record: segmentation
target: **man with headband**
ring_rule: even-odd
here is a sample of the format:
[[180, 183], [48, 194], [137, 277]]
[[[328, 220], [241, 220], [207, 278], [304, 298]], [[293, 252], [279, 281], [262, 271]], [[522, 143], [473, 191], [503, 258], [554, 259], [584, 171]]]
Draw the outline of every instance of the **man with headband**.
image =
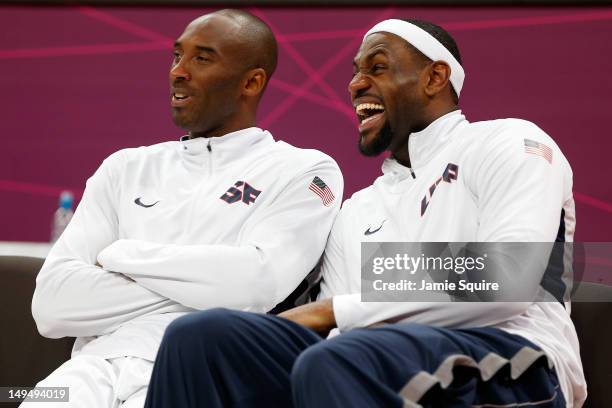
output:
[[[146, 406], [221, 407], [408, 407], [537, 406], [548, 407], [581, 406], [587, 394], [575, 331], [568, 313], [569, 303], [563, 289], [558, 302], [361, 302], [361, 242], [537, 242], [572, 241], [575, 224], [571, 168], [554, 141], [533, 123], [516, 119], [469, 123], [457, 106], [465, 77], [458, 48], [450, 35], [434, 24], [416, 20], [385, 20], [368, 31], [354, 61], [354, 75], [348, 87], [359, 121], [359, 148], [367, 157], [390, 151], [382, 167], [383, 175], [343, 204], [327, 244], [322, 269], [322, 289], [319, 301], [287, 311], [278, 317], [217, 309], [176, 320], [167, 330], [156, 363]], [[341, 334], [324, 341], [324, 333], [336, 328]]]

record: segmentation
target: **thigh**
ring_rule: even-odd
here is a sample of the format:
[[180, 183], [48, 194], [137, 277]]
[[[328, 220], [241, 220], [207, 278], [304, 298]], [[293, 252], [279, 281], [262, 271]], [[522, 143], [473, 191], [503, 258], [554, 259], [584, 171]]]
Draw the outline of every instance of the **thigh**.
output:
[[245, 361], [270, 359], [283, 366], [292, 364], [293, 360], [306, 348], [322, 339], [317, 333], [291, 321], [272, 315], [238, 311], [220, 308], [193, 313], [175, 320], [166, 330], [156, 361], [156, 368], [160, 357], [172, 358], [185, 364], [194, 365], [201, 368], [204, 361], [209, 365], [221, 362], [242, 371], [256, 367], [245, 366]]
[[[89, 355], [78, 355], [63, 364], [46, 378], [37, 384], [37, 387], [69, 387], [69, 402], [61, 403], [45, 402], [44, 406], [50, 408], [75, 408], [79, 407], [98, 408], [113, 408], [118, 406], [118, 402], [115, 398], [114, 391], [114, 386], [116, 379], [116, 375], [110, 363], [101, 357]], [[40, 404], [33, 402], [25, 402], [19, 407], [26, 408], [37, 408]]]
[[315, 347], [328, 347], [341, 363], [352, 367], [359, 376], [374, 379], [397, 393], [406, 404], [420, 402], [425, 406], [468, 406], [472, 404], [486, 404], [509, 405], [554, 400], [558, 392], [558, 383], [545, 355], [536, 345], [521, 337], [493, 328], [481, 328], [457, 330], [414, 324], [394, 324], [378, 328], [354, 330]]
[[255, 406], [287, 406], [290, 402], [290, 372], [296, 358], [304, 349], [322, 340], [315, 332], [290, 321], [275, 316], [222, 309], [213, 309], [191, 314], [176, 320], [167, 329], [156, 359], [147, 398], [147, 407], [184, 406], [238, 406], [242, 407]]

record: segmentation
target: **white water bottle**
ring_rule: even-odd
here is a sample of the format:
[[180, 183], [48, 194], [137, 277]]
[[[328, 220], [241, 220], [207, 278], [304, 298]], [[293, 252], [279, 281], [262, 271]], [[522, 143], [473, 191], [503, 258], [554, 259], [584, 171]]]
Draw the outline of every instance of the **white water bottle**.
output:
[[74, 213], [72, 208], [74, 200], [72, 192], [67, 191], [63, 191], [60, 196], [59, 201], [59, 208], [55, 212], [53, 218], [51, 236], [51, 242], [55, 242], [60, 236], [63, 232], [66, 227], [69, 223]]

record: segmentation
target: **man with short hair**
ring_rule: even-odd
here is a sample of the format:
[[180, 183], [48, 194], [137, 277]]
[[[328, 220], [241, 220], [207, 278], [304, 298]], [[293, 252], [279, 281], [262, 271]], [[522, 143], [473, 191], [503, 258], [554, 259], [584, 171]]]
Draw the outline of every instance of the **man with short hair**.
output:
[[[362, 302], [361, 250], [363, 242], [572, 242], [575, 223], [571, 167], [549, 135], [530, 122], [514, 119], [469, 123], [457, 106], [465, 76], [457, 46], [450, 35], [431, 22], [391, 20], [381, 22], [367, 32], [354, 61], [354, 75], [348, 87], [359, 121], [359, 150], [372, 157], [386, 150], [391, 152], [374, 184], [358, 192], [343, 204], [325, 249], [321, 300], [273, 316], [217, 309], [191, 315], [173, 322], [166, 332], [157, 357], [146, 406], [152, 408], [173, 406], [192, 407], [457, 407], [580, 406], [587, 395], [576, 334], [568, 313], [567, 290], [557, 274], [557, 302], [534, 302], [531, 297], [520, 302]], [[341, 334], [324, 341], [323, 335], [336, 327]], [[540, 275], [525, 292], [540, 290]], [[512, 269], [509, 281], [525, 272]]]
[[262, 20], [244, 11], [224, 10], [200, 17], [189, 24], [174, 45], [174, 57], [170, 73], [172, 115], [175, 123], [190, 133], [179, 140], [135, 149], [124, 149], [110, 156], [88, 181], [84, 196], [69, 226], [49, 254], [37, 279], [32, 308], [39, 331], [47, 337], [77, 336], [72, 358], [37, 385], [69, 387], [70, 402], [58, 406], [97, 408], [143, 406], [154, 359], [165, 328], [173, 319], [190, 312], [219, 306], [266, 313], [288, 297], [318, 262], [342, 198], [343, 180], [335, 161], [320, 152], [296, 148], [286, 143], [275, 141], [270, 133], [255, 126], [257, 107], [277, 63], [277, 43], [271, 30]]

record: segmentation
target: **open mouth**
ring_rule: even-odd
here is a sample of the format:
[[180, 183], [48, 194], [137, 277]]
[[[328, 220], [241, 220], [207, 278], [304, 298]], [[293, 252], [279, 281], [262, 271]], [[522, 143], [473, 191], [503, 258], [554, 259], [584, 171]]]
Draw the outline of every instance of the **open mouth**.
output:
[[171, 102], [172, 106], [176, 107], [185, 105], [191, 100], [191, 96], [184, 93], [178, 92], [174, 92], [176, 93], [172, 93], [172, 98]]
[[364, 128], [369, 124], [375, 122], [383, 117], [385, 109], [383, 105], [374, 103], [362, 103], [357, 105], [355, 109], [360, 123], [360, 128]]

